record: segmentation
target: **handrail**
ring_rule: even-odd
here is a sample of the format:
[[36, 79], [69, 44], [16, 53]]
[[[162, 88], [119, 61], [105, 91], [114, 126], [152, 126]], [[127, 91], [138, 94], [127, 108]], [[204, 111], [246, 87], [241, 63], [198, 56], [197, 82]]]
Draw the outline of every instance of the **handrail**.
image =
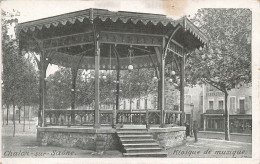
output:
[[[109, 109], [105, 110], [104, 109], [99, 111], [100, 124], [105, 125], [110, 125], [114, 126], [116, 124], [142, 124], [148, 126], [156, 124], [160, 124], [161, 115], [160, 110], [147, 109], [133, 110], [113, 110]], [[76, 110], [60, 109], [46, 109], [45, 112], [46, 126], [51, 126], [55, 125], [62, 126], [88, 126], [94, 124], [94, 120], [95, 110], [91, 109], [92, 110], [85, 110], [79, 109], [81, 110], [74, 109]], [[182, 114], [182, 111], [170, 110], [163, 110], [163, 117], [165, 117], [165, 124], [176, 124], [178, 116]]]

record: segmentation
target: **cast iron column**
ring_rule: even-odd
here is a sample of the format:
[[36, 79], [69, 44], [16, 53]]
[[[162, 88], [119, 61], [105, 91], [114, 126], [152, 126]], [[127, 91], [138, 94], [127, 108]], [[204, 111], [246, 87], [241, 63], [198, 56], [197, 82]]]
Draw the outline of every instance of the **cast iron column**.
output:
[[159, 102], [161, 113], [161, 124], [160, 122], [161, 127], [164, 127], [165, 122], [164, 119], [165, 121], [164, 114], [165, 101], [164, 96], [165, 98], [164, 94], [165, 84], [164, 86], [165, 76], [165, 61], [163, 53], [162, 52], [161, 58], [161, 62], [160, 73], [161, 71], [160, 78], [160, 93], [159, 91], [160, 95], [160, 102], [159, 100], [160, 104]]
[[120, 85], [119, 81], [120, 79], [120, 67], [119, 63], [120, 65], [119, 61], [119, 57], [117, 55], [117, 76], [116, 91], [116, 109], [118, 112], [119, 108], [119, 99]]
[[161, 47], [160, 58], [161, 63], [160, 68], [160, 79], [159, 81], [160, 85], [160, 89], [159, 93], [160, 95], [159, 100], [159, 104], [158, 104], [160, 107], [161, 113], [160, 111], [161, 115], [161, 118], [160, 127], [164, 127], [165, 125], [164, 109], [165, 105], [165, 94], [164, 96], [165, 90], [165, 82], [164, 84], [165, 78], [165, 59], [167, 51], [168, 50], [164, 50], [165, 48], [165, 38], [163, 38], [162, 49]]
[[99, 128], [100, 126], [99, 108], [99, 95], [100, 97], [99, 93], [100, 95], [99, 86], [99, 76], [100, 60], [100, 52], [99, 41], [96, 41], [95, 48], [95, 113], [94, 124], [94, 128]]
[[[71, 109], [74, 110], [75, 110], [75, 99], [76, 87], [76, 83], [77, 73], [78, 69], [77, 68], [73, 68], [72, 66], [71, 70], [72, 76], [72, 81], [71, 96]], [[71, 119], [71, 123], [74, 124], [75, 124], [75, 114], [76, 113], [72, 112]]]
[[[45, 108], [46, 96], [46, 84], [45, 80], [46, 76], [46, 72], [48, 65], [48, 61], [46, 61], [45, 54], [45, 53], [42, 49], [42, 52], [40, 56], [40, 62], [38, 66], [38, 67], [40, 74], [40, 84], [39, 88], [40, 102], [40, 109], [38, 113], [38, 125], [41, 126], [45, 126], [44, 112]], [[41, 42], [40, 44], [42, 45]]]
[[181, 64], [180, 70], [181, 74], [180, 75], [180, 110], [182, 113], [180, 119], [180, 125], [183, 126], [184, 124], [185, 117], [184, 114], [184, 89], [185, 83], [184, 85], [185, 71], [185, 54], [183, 53], [182, 52], [183, 56], [182, 58], [181, 56], [181, 62], [180, 66]]

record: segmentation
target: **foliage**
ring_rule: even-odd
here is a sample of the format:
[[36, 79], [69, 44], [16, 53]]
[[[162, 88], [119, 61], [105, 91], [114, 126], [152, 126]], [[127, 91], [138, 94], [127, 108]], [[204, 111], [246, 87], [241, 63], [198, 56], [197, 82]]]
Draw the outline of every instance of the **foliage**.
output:
[[66, 68], [61, 68], [60, 70], [55, 72], [54, 74], [49, 76], [46, 81], [47, 85], [46, 84], [47, 96], [46, 105], [47, 108], [62, 109], [70, 107], [71, 89], [71, 74], [70, 69]]
[[204, 48], [203, 50], [194, 52], [187, 61], [186, 71], [189, 82], [195, 84], [199, 81], [205, 83], [209, 83], [221, 91], [226, 92], [231, 89], [236, 85], [242, 82], [246, 83], [251, 82], [251, 44], [250, 40], [251, 36], [251, 11], [247, 9], [200, 9], [192, 20], [199, 28], [209, 36], [210, 40], [208, 48]]
[[[61, 68], [57, 71], [51, 75], [47, 78], [47, 108], [62, 109], [70, 108], [71, 102], [71, 98], [72, 76], [70, 68]], [[149, 93], [154, 91], [155, 85], [155, 83], [151, 80], [153, 71], [144, 69], [140, 70], [126, 71], [120, 71], [120, 97], [127, 98], [133, 98], [139, 96], [145, 95]], [[94, 75], [94, 71], [88, 71], [78, 70], [76, 82], [76, 91], [75, 89], [76, 97], [76, 106], [90, 105], [95, 100], [94, 93], [95, 82]], [[116, 95], [115, 93], [116, 87], [116, 71], [101, 71], [100, 78], [100, 103], [115, 103], [115, 99]], [[104, 79], [103, 77], [107, 77]]]
[[152, 80], [154, 72], [153, 69], [141, 69], [137, 70], [132, 70], [131, 72], [127, 71], [121, 71], [121, 82], [120, 86], [122, 91], [122, 95], [120, 95], [124, 98], [133, 98], [141, 96], [144, 96], [150, 93], [153, 93], [157, 88], [157, 82], [156, 82]]
[[13, 13], [9, 13], [2, 10], [2, 54], [3, 66], [2, 79], [3, 83], [2, 86], [3, 100], [3, 104], [8, 105], [12, 104], [20, 106], [24, 104], [28, 104], [34, 102], [34, 103], [38, 100], [34, 98], [37, 97], [37, 73], [33, 65], [28, 58], [19, 54], [18, 40], [12, 37], [10, 31], [13, 24], [17, 24], [18, 21], [16, 17], [19, 16], [19, 12], [13, 10]]
[[225, 97], [225, 139], [230, 140], [229, 131], [229, 118], [227, 106], [228, 92], [237, 85], [243, 83], [251, 83], [251, 11], [248, 9], [200, 9], [192, 20], [203, 32], [207, 34], [210, 40], [208, 47], [194, 53], [188, 55], [189, 57], [186, 63], [186, 76], [189, 80], [188, 83], [195, 84], [199, 82], [208, 83], [224, 93]]

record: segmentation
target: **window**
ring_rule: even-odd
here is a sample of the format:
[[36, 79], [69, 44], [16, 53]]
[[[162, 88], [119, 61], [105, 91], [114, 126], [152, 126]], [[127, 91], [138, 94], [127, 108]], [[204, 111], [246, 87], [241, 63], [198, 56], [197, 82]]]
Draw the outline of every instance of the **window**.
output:
[[248, 104], [249, 110], [252, 110], [252, 96], [249, 96], [249, 100]]
[[155, 95], [154, 100], [153, 104], [154, 102], [154, 109], [157, 109], [157, 97]]
[[147, 99], [145, 99], [144, 108], [147, 109]]
[[203, 96], [200, 96], [200, 105], [203, 105]]
[[224, 105], [223, 100], [219, 100], [218, 103], [218, 109], [223, 109], [223, 103]]
[[138, 99], [136, 105], [136, 109], [140, 109], [140, 99]]
[[124, 100], [123, 104], [123, 108], [126, 109], [126, 101]]
[[236, 97], [230, 97], [230, 111], [235, 111], [236, 106], [235, 108], [236, 103], [235, 98]]
[[185, 95], [184, 100], [184, 104], [191, 104], [191, 95]]
[[244, 99], [240, 99], [239, 102], [240, 115], [241, 113], [242, 115], [245, 111], [245, 100]]
[[209, 101], [209, 109], [212, 110], [213, 110], [213, 101]]

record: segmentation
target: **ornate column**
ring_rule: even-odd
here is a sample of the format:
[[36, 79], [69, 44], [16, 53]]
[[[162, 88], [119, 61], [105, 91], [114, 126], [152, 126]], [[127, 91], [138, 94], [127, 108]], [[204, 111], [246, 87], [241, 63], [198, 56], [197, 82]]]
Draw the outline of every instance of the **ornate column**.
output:
[[120, 68], [119, 57], [117, 54], [117, 76], [116, 91], [116, 110], [119, 110], [119, 101], [120, 87], [120, 82], [119, 84], [120, 78]]
[[182, 52], [183, 56], [179, 59], [181, 59], [180, 62], [181, 60], [180, 64], [181, 68], [180, 66], [180, 110], [182, 113], [180, 119], [180, 125], [183, 126], [184, 124], [185, 119], [184, 112], [184, 89], [185, 83], [184, 85], [185, 71], [185, 54], [183, 53]]
[[[76, 91], [76, 81], [78, 68], [76, 67], [72, 67], [71, 70], [72, 75], [72, 79], [71, 94], [71, 110], [75, 110], [75, 97], [76, 93], [75, 95]], [[71, 119], [71, 123], [74, 124], [75, 122], [75, 115], [72, 111]]]
[[160, 76], [160, 81], [159, 79], [160, 87], [160, 98], [159, 103], [160, 101], [159, 107], [161, 111], [160, 114], [161, 112], [161, 117], [160, 126], [163, 127], [164, 127], [165, 123], [164, 111], [165, 105], [165, 94], [164, 96], [165, 91], [165, 87], [164, 83], [165, 79], [165, 61], [163, 53], [162, 52], [161, 58], [160, 73], [161, 71]]
[[158, 62], [160, 63], [159, 66], [159, 73], [158, 90], [158, 108], [160, 111], [160, 117], [161, 115], [160, 123], [160, 127], [164, 127], [165, 122], [164, 113], [164, 108], [165, 104], [164, 103], [165, 99], [164, 92], [165, 87], [164, 83], [165, 79], [165, 53], [164, 49], [165, 45], [165, 39], [164, 37], [163, 41], [161, 49], [160, 49], [157, 47], [155, 47], [155, 49], [157, 56]]
[[40, 63], [38, 67], [38, 68], [40, 72], [40, 84], [39, 88], [40, 96], [40, 109], [37, 117], [41, 119], [38, 121], [38, 125], [41, 126], [45, 126], [45, 116], [44, 114], [45, 110], [45, 106], [47, 94], [46, 85], [46, 72], [49, 62], [48, 63], [48, 58], [45, 57], [45, 51], [42, 51], [42, 54], [40, 56]]
[[99, 85], [100, 81], [99, 79], [100, 71], [99, 73], [100, 65], [100, 44], [98, 40], [97, 40], [95, 44], [95, 113], [94, 124], [94, 128], [99, 128], [100, 126], [100, 120], [99, 109], [100, 111], [99, 102], [100, 96]]

